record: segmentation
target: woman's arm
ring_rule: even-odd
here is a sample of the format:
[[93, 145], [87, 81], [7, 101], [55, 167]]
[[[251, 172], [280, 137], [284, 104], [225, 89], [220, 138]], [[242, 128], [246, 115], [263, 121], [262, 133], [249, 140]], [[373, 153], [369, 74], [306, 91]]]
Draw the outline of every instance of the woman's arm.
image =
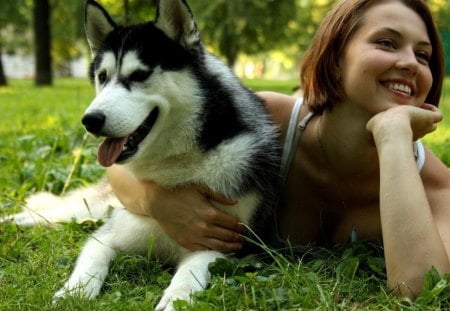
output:
[[[437, 202], [435, 196], [431, 202], [415, 162], [412, 145], [412, 141], [434, 130], [442, 117], [438, 110], [427, 105], [425, 109], [410, 107], [398, 107], [378, 114], [369, 121], [367, 128], [373, 135], [378, 153], [380, 165], [380, 212], [388, 282], [388, 286], [398, 294], [404, 296], [414, 296], [421, 292], [425, 273], [434, 266], [441, 274], [450, 272], [448, 249], [444, 243], [440, 233], [432, 211], [435, 207], [430, 204], [447, 205], [446, 210], [450, 208], [449, 201], [444, 202], [444, 197]], [[437, 174], [449, 174], [441, 169]], [[450, 189], [447, 189], [447, 200]]]
[[166, 233], [182, 246], [193, 251], [197, 250], [212, 249], [224, 251], [234, 251], [240, 249], [243, 241], [241, 234], [245, 229], [238, 219], [219, 210], [211, 204], [210, 199], [225, 204], [234, 204], [235, 202], [220, 195], [196, 186], [189, 186], [170, 190], [159, 186], [149, 181], [139, 181], [128, 171], [122, 167], [115, 165], [107, 170], [107, 176], [114, 192], [125, 207], [132, 212], [146, 216], [150, 216], [156, 219]]

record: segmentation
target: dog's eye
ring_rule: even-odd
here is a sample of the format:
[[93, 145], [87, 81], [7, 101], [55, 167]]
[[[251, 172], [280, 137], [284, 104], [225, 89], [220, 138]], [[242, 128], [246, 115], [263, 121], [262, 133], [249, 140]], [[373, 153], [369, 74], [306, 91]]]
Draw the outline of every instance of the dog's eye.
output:
[[150, 76], [151, 72], [152, 71], [146, 70], [136, 70], [129, 76], [129, 80], [135, 82], [142, 82], [144, 81]]
[[105, 70], [101, 71], [98, 75], [98, 79], [100, 84], [102, 84], [106, 81], [107, 77], [107, 74]]

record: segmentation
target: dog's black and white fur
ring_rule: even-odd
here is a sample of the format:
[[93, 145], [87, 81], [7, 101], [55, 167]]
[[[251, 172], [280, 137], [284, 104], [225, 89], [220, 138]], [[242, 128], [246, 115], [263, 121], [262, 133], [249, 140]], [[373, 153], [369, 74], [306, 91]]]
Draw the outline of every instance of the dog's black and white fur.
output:
[[[151, 180], [165, 187], [172, 188], [189, 184], [199, 184], [238, 201], [237, 205], [225, 207], [226, 211], [235, 215], [264, 239], [272, 224], [272, 219], [279, 172], [279, 156], [277, 130], [271, 122], [260, 100], [240, 83], [228, 67], [204, 50], [191, 12], [184, 0], [159, 0], [156, 21], [124, 27], [117, 26], [103, 7], [93, 1], [87, 1], [85, 20], [86, 35], [94, 58], [90, 68], [90, 77], [98, 94], [87, 109], [82, 121], [89, 133], [106, 138], [99, 148], [98, 159], [103, 166], [122, 165], [139, 179]], [[153, 242], [152, 254], [174, 263], [178, 267], [156, 310], [171, 310], [175, 299], [189, 300], [190, 293], [204, 289], [209, 281], [208, 264], [224, 254], [216, 251], [203, 251], [191, 252], [181, 247], [168, 237], [154, 219], [127, 212], [104, 183], [78, 190], [65, 197], [57, 197], [45, 192], [29, 198], [27, 210], [10, 218], [18, 224], [28, 225], [89, 217], [101, 217], [108, 206], [114, 207], [109, 218], [87, 242], [80, 255], [70, 278], [56, 294], [56, 298], [77, 294], [92, 298], [98, 295], [108, 272], [109, 265], [118, 252], [146, 254], [151, 238]]]

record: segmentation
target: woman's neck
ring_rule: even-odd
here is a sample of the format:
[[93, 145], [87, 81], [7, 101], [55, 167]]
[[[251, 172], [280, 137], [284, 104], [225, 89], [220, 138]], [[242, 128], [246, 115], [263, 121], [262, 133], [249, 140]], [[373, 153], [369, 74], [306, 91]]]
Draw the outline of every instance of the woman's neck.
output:
[[348, 105], [341, 103], [330, 109], [324, 110], [323, 114], [318, 116], [315, 126], [317, 144], [322, 155], [329, 164], [331, 169], [337, 176], [344, 177], [359, 175], [364, 172], [372, 174], [374, 170], [378, 170], [378, 159], [376, 149], [373, 143], [372, 137], [366, 129], [366, 124], [371, 116], [363, 111], [349, 109]]

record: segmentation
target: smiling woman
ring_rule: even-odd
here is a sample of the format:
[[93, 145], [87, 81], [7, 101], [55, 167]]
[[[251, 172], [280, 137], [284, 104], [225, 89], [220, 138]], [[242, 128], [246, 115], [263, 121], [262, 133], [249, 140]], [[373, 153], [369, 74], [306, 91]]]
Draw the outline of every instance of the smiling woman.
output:
[[[403, 8], [402, 3], [395, 3], [388, 6], [379, 5], [372, 8], [370, 16], [366, 16], [364, 23], [349, 41], [344, 56], [340, 61], [342, 82], [347, 99], [373, 114], [377, 113], [396, 106], [400, 104], [421, 107], [425, 101], [433, 82], [429, 61], [432, 54], [432, 47], [428, 37], [427, 30], [420, 17], [414, 14], [409, 16], [399, 9]], [[413, 23], [422, 26], [415, 28], [410, 27], [404, 21], [405, 15]]]
[[[322, 105], [328, 105], [332, 101], [338, 101], [342, 98], [343, 92], [341, 81], [340, 58], [341, 53], [348, 47], [348, 40], [353, 36], [353, 32], [364, 22], [362, 12], [368, 8], [366, 7], [379, 2], [353, 1], [344, 1], [336, 10], [338, 14], [330, 14], [326, 16], [322, 24], [328, 27], [319, 27], [316, 36], [327, 40], [314, 40], [311, 47], [305, 56], [302, 69], [302, 78], [305, 91], [305, 101], [314, 109], [320, 111]], [[436, 28], [428, 25], [434, 25], [431, 14], [426, 14], [419, 17], [423, 22], [423, 26], [428, 34], [424, 42], [419, 41], [415, 43], [414, 54], [427, 54], [429, 66], [435, 80], [427, 98], [427, 103], [439, 104], [442, 88], [442, 82], [444, 75], [443, 65], [444, 61], [442, 43], [439, 38]], [[395, 32], [398, 39], [402, 39], [402, 34], [386, 24], [377, 24], [377, 20], [371, 20], [374, 25], [379, 27], [370, 29], [374, 34], [388, 31], [390, 36], [378, 37], [380, 46], [395, 48], [396, 43], [393, 36]], [[420, 12], [423, 7], [423, 1], [403, 1], [416, 12]], [[403, 28], [410, 24], [404, 22], [405, 16], [400, 16], [394, 12], [384, 12], [388, 14], [383, 19], [388, 20], [395, 15]], [[418, 49], [424, 45], [428, 47], [426, 51]], [[332, 33], [334, 31], [340, 34]]]
[[[388, 285], [396, 294], [414, 297], [421, 291], [425, 272], [435, 267], [440, 274], [450, 272], [450, 172], [446, 166], [417, 140], [435, 130], [443, 116], [437, 108], [440, 101], [444, 74], [442, 45], [426, 2], [418, 0], [341, 0], [325, 17], [304, 59], [301, 76], [304, 90], [304, 100], [267, 92], [260, 94], [273, 118], [280, 126], [281, 142], [293, 160], [286, 170], [286, 179], [277, 213], [275, 236], [296, 244], [314, 243], [326, 246], [348, 242], [349, 238], [382, 242], [384, 246]], [[187, 248], [195, 249], [212, 248], [219, 241], [233, 249], [237, 246], [227, 239], [223, 228], [231, 228], [233, 223], [207, 218], [202, 214], [223, 216], [206, 202], [200, 200], [195, 204], [197, 213], [188, 218], [190, 223], [174, 222], [176, 215], [190, 210], [182, 201], [197, 194], [195, 187], [175, 192], [135, 180], [120, 180], [120, 169], [113, 166], [110, 170], [111, 184], [125, 202], [130, 195], [138, 205], [128, 207], [137, 211], [161, 216], [158, 221], [174, 239]], [[125, 182], [129, 188], [115, 187]], [[148, 197], [160, 198], [146, 203]]]

